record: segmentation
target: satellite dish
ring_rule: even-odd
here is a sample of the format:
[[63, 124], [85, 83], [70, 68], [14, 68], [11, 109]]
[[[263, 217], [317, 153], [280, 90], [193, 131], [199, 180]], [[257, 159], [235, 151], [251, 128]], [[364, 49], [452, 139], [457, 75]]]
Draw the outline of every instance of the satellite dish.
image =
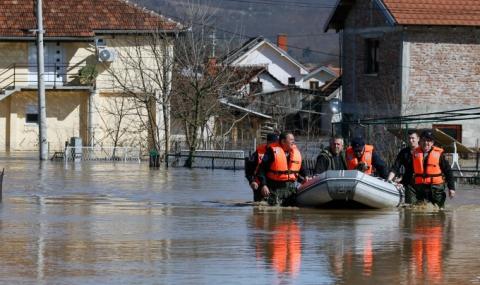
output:
[[337, 114], [341, 112], [341, 101], [339, 99], [335, 98], [329, 101], [329, 105], [330, 109], [333, 114]]

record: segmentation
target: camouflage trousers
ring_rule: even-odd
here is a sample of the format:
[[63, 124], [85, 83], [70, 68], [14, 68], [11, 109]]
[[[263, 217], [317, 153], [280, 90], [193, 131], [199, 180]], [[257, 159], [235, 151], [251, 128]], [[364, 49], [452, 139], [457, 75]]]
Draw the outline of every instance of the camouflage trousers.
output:
[[269, 205], [274, 206], [293, 206], [295, 203], [296, 194], [296, 190], [295, 183], [291, 182], [286, 182], [284, 187], [276, 187], [278, 188], [269, 187], [270, 191], [270, 194], [267, 200]]
[[429, 202], [433, 204], [438, 206], [439, 208], [443, 208], [446, 200], [445, 184], [432, 185], [424, 184], [420, 184], [412, 186], [405, 186], [405, 202], [412, 204], [419, 204], [423, 202]]

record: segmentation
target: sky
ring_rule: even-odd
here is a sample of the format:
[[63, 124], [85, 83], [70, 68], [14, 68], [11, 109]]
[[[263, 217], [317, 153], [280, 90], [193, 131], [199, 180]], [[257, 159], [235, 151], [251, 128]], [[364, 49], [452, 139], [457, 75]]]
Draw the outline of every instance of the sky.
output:
[[302, 63], [317, 66], [328, 64], [339, 65], [338, 54], [338, 36], [335, 32], [323, 33], [324, 25], [335, 5], [336, 0], [209, 0], [134, 0], [139, 4], [173, 19], [181, 18], [188, 6], [207, 7], [214, 15], [213, 25], [217, 28], [216, 36], [218, 41], [229, 41], [234, 37], [239, 44], [249, 38], [261, 35], [275, 43], [277, 34], [287, 34], [288, 38], [289, 53]]

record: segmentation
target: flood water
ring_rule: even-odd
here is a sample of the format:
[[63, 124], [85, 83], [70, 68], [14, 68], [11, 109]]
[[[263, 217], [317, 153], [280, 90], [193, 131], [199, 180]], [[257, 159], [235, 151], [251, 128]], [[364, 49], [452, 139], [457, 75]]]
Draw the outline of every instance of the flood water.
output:
[[0, 284], [480, 284], [480, 189], [464, 186], [458, 189], [456, 198], [448, 203], [447, 210], [440, 212], [425, 210], [333, 210], [257, 207], [250, 205], [251, 195], [241, 171], [172, 168], [151, 171], [146, 164], [97, 162], [80, 164], [56, 162], [39, 163], [35, 157], [6, 157], [0, 157], [0, 168], [5, 167], [4, 195], [0, 210]]

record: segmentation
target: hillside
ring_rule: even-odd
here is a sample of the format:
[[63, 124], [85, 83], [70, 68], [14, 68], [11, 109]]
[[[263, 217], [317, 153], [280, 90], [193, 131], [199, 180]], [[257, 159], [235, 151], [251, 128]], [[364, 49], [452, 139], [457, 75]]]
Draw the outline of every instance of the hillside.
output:
[[[217, 35], [219, 41], [228, 40], [234, 37], [241, 41], [253, 36], [262, 35], [275, 43], [277, 34], [284, 33], [288, 35], [289, 53], [301, 62], [317, 65], [330, 64], [338, 65], [338, 36], [334, 33], [323, 33], [323, 27], [335, 3], [335, 0], [293, 0], [289, 1], [283, 0], [211, 0], [207, 1], [193, 1], [199, 5], [215, 11], [215, 24], [218, 28]], [[176, 19], [183, 16], [185, 12], [187, 1], [181, 0], [136, 0], [135, 2], [152, 10], [157, 11], [166, 16]], [[243, 39], [239, 38], [239, 34], [244, 35]]]

